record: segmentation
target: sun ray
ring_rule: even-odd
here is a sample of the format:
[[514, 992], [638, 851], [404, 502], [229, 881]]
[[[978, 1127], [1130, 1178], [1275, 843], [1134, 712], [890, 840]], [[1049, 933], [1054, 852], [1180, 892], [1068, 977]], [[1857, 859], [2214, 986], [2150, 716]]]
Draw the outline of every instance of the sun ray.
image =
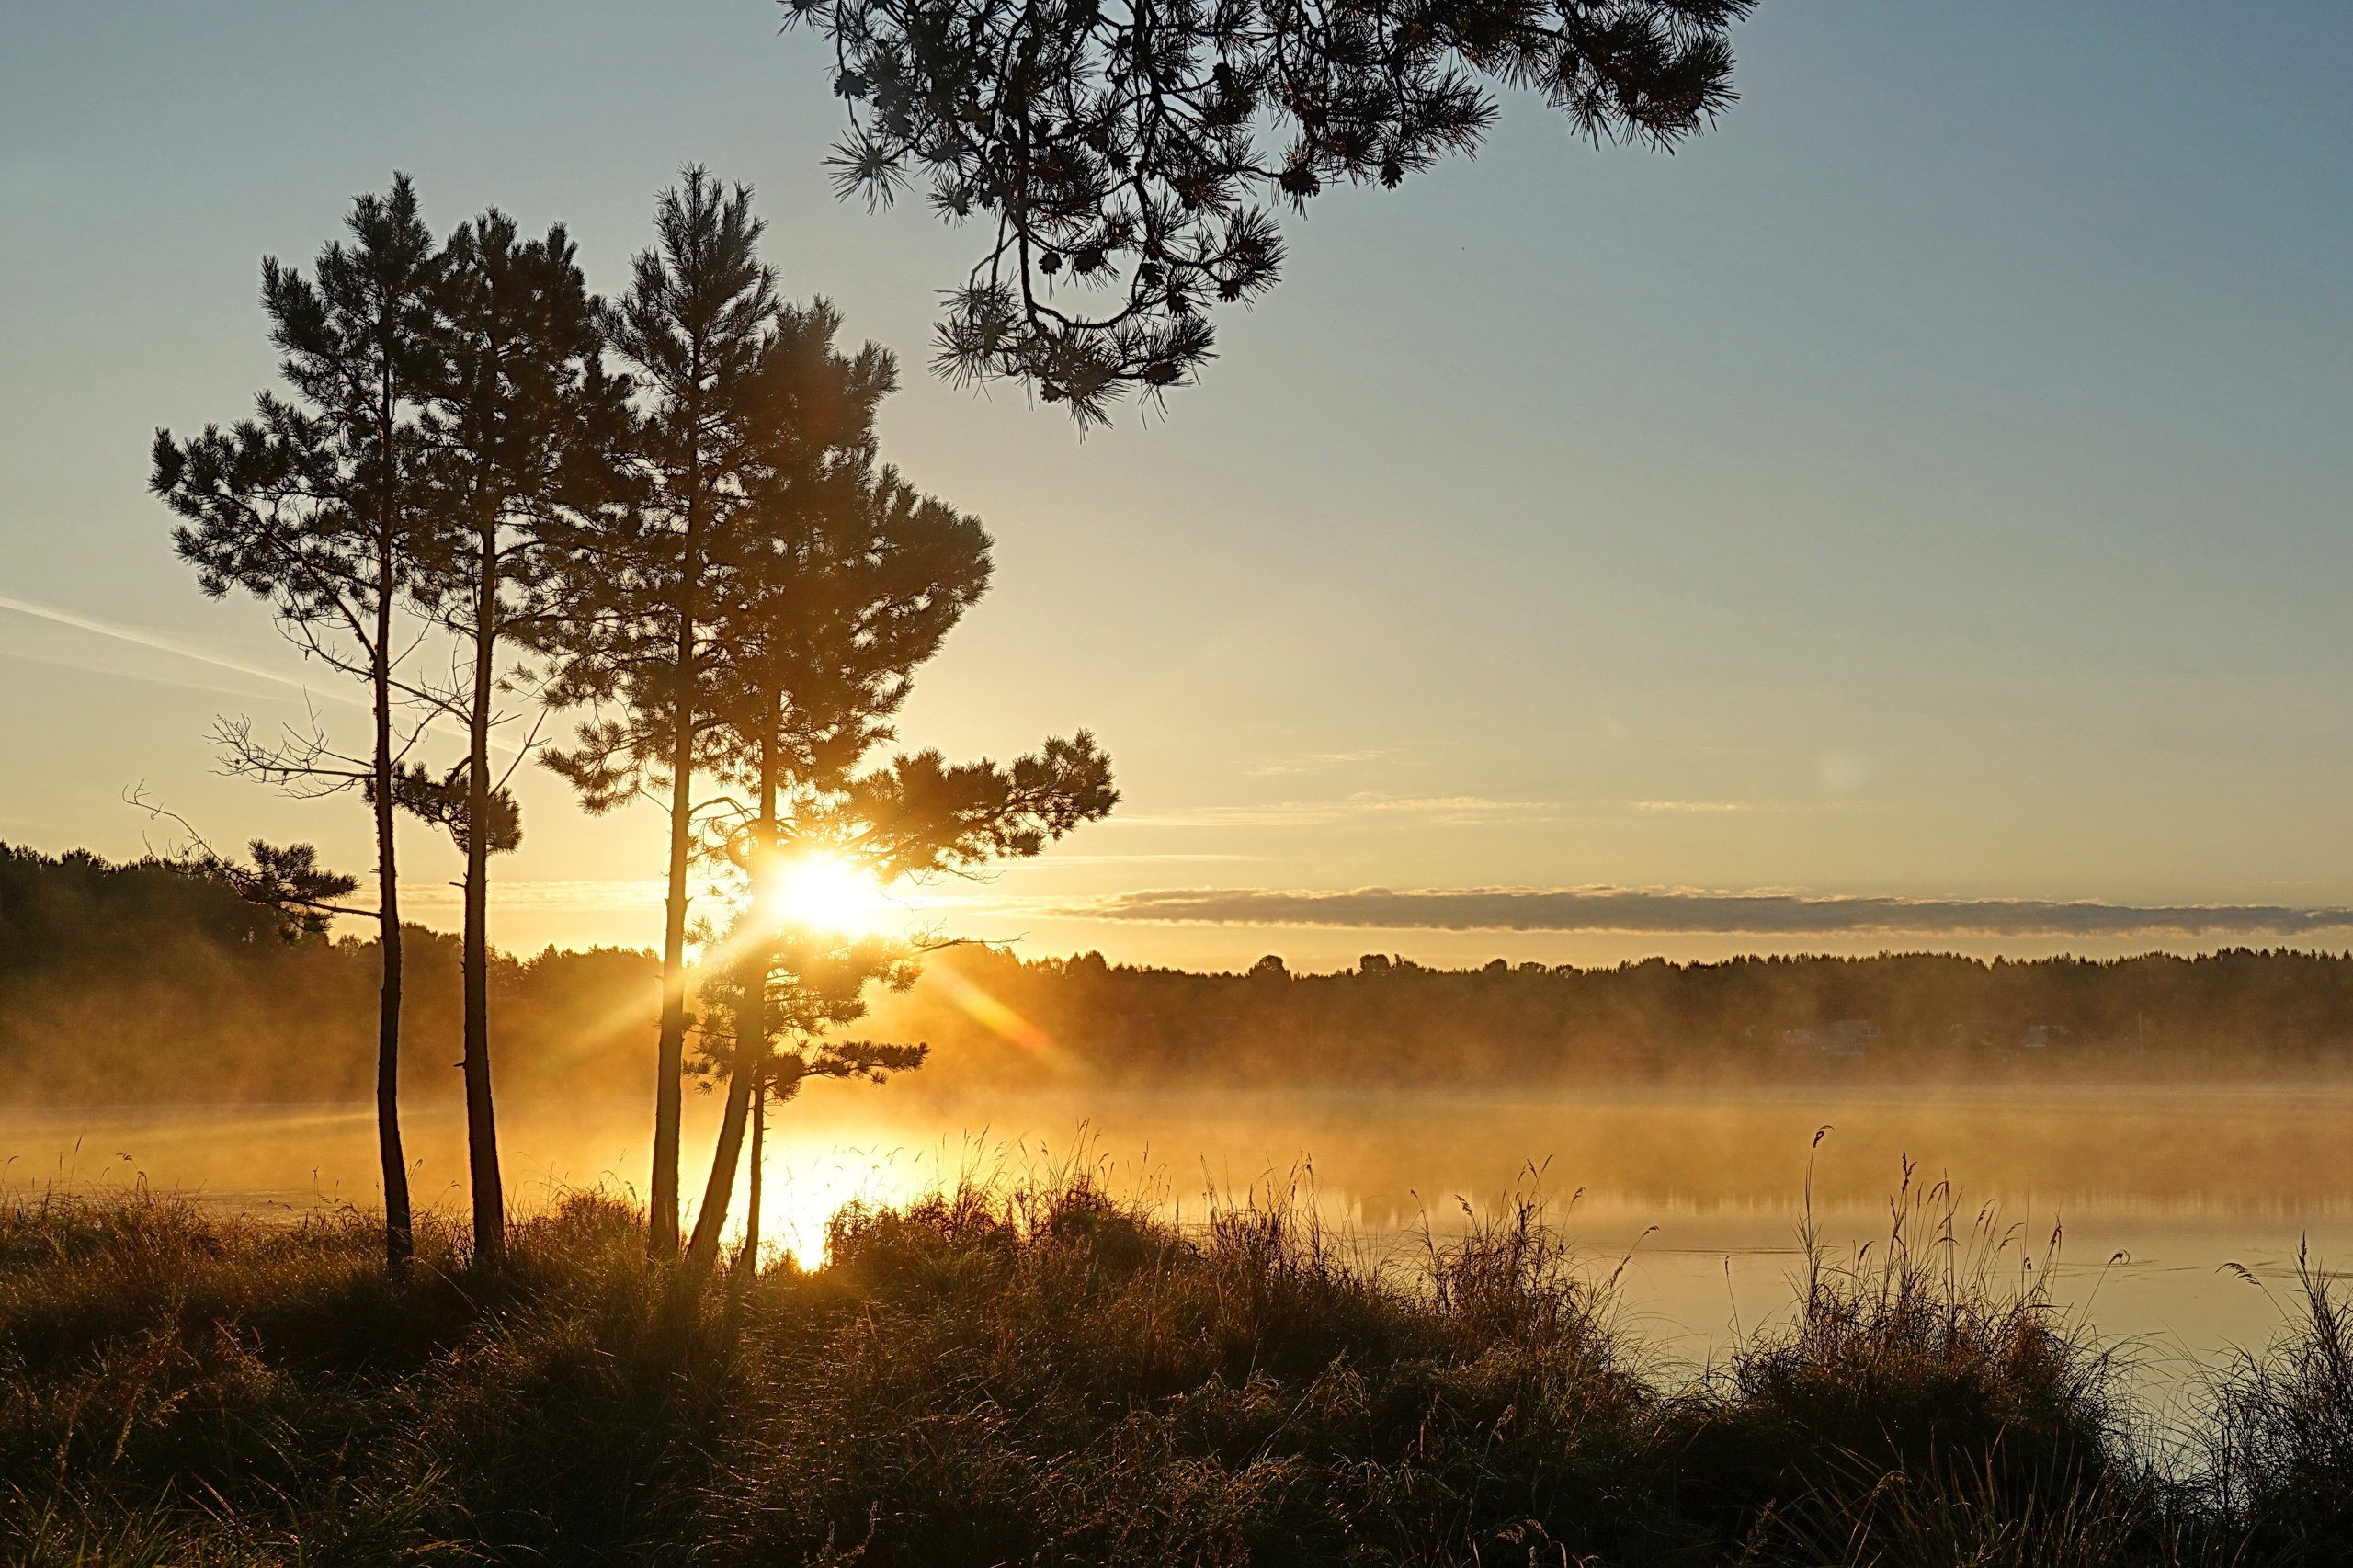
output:
[[931, 977], [955, 1006], [1003, 1040], [1038, 1060], [1067, 1069], [1080, 1067], [1079, 1061], [1046, 1032], [949, 965], [942, 965], [931, 971]]

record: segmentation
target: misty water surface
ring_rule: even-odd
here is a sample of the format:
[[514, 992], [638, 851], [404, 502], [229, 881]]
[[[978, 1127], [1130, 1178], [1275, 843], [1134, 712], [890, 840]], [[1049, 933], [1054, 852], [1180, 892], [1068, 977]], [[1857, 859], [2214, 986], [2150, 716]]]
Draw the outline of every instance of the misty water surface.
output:
[[[813, 1262], [822, 1252], [824, 1218], [851, 1199], [896, 1201], [965, 1174], [1016, 1180], [1084, 1163], [1116, 1190], [1198, 1221], [1210, 1200], [1296, 1192], [1346, 1244], [1375, 1256], [1409, 1255], [1425, 1224], [1441, 1234], [1534, 1188], [1601, 1272], [1620, 1269], [1625, 1319], [1675, 1356], [1701, 1359], [1786, 1314], [1802, 1259], [1796, 1238], [1814, 1133], [1813, 1214], [1824, 1242], [1845, 1250], [1881, 1237], [1904, 1155], [1916, 1163], [1915, 1186], [1949, 1176], [1967, 1221], [1995, 1204], [2006, 1276], [2055, 1269], [2056, 1297], [2158, 1369], [2270, 1337], [2302, 1240], [2328, 1264], [2353, 1258], [2353, 1089], [2301, 1085], [2005, 1089], [1967, 1093], [1821, 1088], [1733, 1092], [1616, 1090], [1529, 1096], [1252, 1092], [954, 1095], [827, 1083], [773, 1113], [766, 1222], [769, 1240]], [[364, 1106], [47, 1108], [0, 1111], [7, 1186], [18, 1193], [57, 1182], [83, 1190], [137, 1183], [271, 1214], [377, 1201], [372, 1112]], [[638, 1101], [503, 1101], [499, 1117], [510, 1192], [520, 1209], [582, 1187], [642, 1191], [650, 1117]], [[412, 1108], [405, 1122], [419, 1201], [462, 1210], [462, 1119], [452, 1104]], [[717, 1106], [690, 1097], [688, 1191], [699, 1195]]]

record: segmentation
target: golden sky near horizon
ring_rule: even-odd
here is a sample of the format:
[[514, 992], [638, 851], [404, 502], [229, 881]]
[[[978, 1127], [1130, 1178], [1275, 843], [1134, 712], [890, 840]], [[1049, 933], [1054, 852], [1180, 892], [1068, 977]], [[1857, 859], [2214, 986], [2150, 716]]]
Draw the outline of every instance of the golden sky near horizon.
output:
[[[122, 796], [140, 786], [224, 842], [311, 839], [338, 866], [365, 866], [367, 820], [354, 801], [295, 803], [216, 774], [204, 735], [221, 713], [350, 726], [358, 710], [280, 643], [257, 607], [198, 596], [144, 483], [151, 431], [239, 417], [273, 374], [255, 294], [262, 254], [308, 262], [355, 194], [410, 170], [439, 230], [490, 203], [575, 234], [593, 288], [618, 289], [659, 188], [689, 159], [756, 185], [788, 292], [827, 294], [905, 369], [884, 419], [885, 458], [991, 527], [997, 580], [923, 678], [901, 730], [907, 744], [1003, 758], [1086, 725], [1109, 748], [1126, 800], [1112, 820], [985, 882], [899, 890], [914, 919], [1047, 952], [1230, 968], [1268, 951], [1322, 969], [1378, 949], [1441, 963], [1932, 947], [1990, 953], [2353, 943], [2352, 705], [2353, 104], [2341, 90], [2353, 13], [2314, 1], [2226, 17], [2193, 6], [1766, 6], [1736, 33], [1742, 102], [1677, 155], [1578, 146], [1538, 104], [1515, 97], [1479, 160], [1316, 203], [1267, 303], [1228, 320], [1204, 383], [1080, 441], [1056, 409], [948, 388], [925, 371], [931, 310], [975, 251], [914, 205], [876, 216], [832, 199], [820, 161], [838, 125], [812, 40], [777, 37], [768, 5], [560, 7], [23, 7], [0, 28], [0, 841], [128, 856], [160, 835]], [[525, 847], [500, 866], [492, 934], [506, 948], [659, 941], [660, 822], [651, 810], [585, 818], [551, 776], [528, 771]], [[404, 841], [416, 915], [455, 925], [454, 856], [420, 828]]]

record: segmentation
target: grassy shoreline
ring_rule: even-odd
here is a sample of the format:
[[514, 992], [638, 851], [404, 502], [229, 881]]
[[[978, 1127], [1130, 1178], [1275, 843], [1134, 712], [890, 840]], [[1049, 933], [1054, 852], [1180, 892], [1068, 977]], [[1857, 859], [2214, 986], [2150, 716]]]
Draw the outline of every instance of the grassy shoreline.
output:
[[1904, 1195], [1887, 1244], [1856, 1260], [1816, 1255], [1793, 1321], [1697, 1379], [1670, 1374], [1616, 1323], [1608, 1285], [1580, 1270], [1533, 1204], [1396, 1266], [1354, 1262], [1297, 1210], [1236, 1206], [1183, 1234], [1076, 1181], [943, 1193], [896, 1210], [854, 1207], [835, 1220], [825, 1269], [738, 1267], [687, 1298], [642, 1263], [640, 1216], [592, 1195], [515, 1228], [511, 1267], [494, 1282], [470, 1274], [455, 1232], [433, 1232], [412, 1278], [383, 1278], [377, 1236], [358, 1215], [271, 1227], [165, 1198], [43, 1199], [0, 1209], [0, 1562], [146, 1565], [446, 1562], [796, 1563], [2334, 1563], [2353, 1562], [2353, 1309], [2314, 1278], [2299, 1329], [2214, 1380], [2188, 1454], [2162, 1465], [2137, 1431], [2112, 1358], [2033, 1290], [2001, 1282], [1940, 1191]]

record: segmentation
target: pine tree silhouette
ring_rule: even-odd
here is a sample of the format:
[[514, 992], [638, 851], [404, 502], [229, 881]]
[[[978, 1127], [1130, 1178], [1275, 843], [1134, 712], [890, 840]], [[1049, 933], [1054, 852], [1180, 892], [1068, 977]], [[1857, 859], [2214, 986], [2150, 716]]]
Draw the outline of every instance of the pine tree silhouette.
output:
[[548, 752], [543, 760], [574, 785], [586, 809], [600, 813], [642, 793], [661, 800], [670, 815], [648, 1252], [658, 1260], [676, 1259], [678, 1244], [679, 1086], [684, 1057], [689, 856], [698, 805], [692, 786], [715, 720], [708, 689], [721, 597], [713, 563], [714, 543], [736, 527], [778, 424], [767, 352], [789, 312], [778, 300], [776, 274], [756, 255], [761, 230], [747, 187], [728, 191], [697, 166], [656, 202], [656, 244], [636, 256], [631, 289], [598, 312], [608, 347], [634, 375], [637, 415], [624, 449], [622, 498], [580, 540], [563, 581], [569, 616], [549, 641], [557, 661], [550, 702], [590, 709], [571, 750]]
[[263, 262], [263, 301], [291, 400], [262, 392], [256, 417], [179, 442], [160, 429], [153, 444], [151, 488], [186, 521], [174, 531], [175, 547], [214, 598], [237, 588], [270, 604], [287, 638], [331, 671], [366, 684], [372, 717], [372, 747], [364, 757], [338, 753], [318, 728], [269, 744], [241, 719], [217, 731], [230, 769], [308, 796], [361, 789], [372, 806], [377, 846], [377, 910], [382, 959], [376, 1096], [390, 1266], [402, 1268], [413, 1254], [411, 1210], [397, 1108], [403, 954], [393, 824], [393, 774], [422, 726], [399, 734], [402, 706], [421, 695], [398, 671], [408, 631], [401, 606], [414, 580], [422, 529], [418, 399], [435, 373], [432, 300], [443, 267], [407, 176], [396, 175], [389, 193], [358, 197], [347, 223], [351, 242], [327, 244], [308, 278], [269, 257]]
[[563, 551], [591, 527], [580, 519], [615, 492], [610, 465], [628, 426], [623, 385], [604, 376], [595, 307], [563, 228], [524, 241], [512, 219], [494, 209], [452, 233], [434, 291], [436, 375], [421, 399], [426, 508], [431, 524], [421, 543], [415, 597], [459, 639], [460, 657], [438, 697], [467, 734], [467, 757], [433, 790], [411, 778], [404, 803], [449, 827], [464, 857], [464, 1071], [476, 1267], [495, 1267], [503, 1256], [506, 1221], [491, 1074], [487, 923], [489, 858], [520, 845], [520, 819], [505, 780], [533, 748], [528, 735], [502, 776], [491, 757], [493, 731], [511, 721], [498, 710], [500, 695], [539, 684], [532, 663], [501, 668], [501, 658], [548, 641], [562, 605], [557, 585]]
[[1284, 258], [1277, 208], [1298, 210], [1334, 182], [1396, 184], [1449, 154], [1472, 153], [1496, 117], [1494, 84], [1537, 91], [1583, 135], [1671, 146], [1704, 127], [1733, 98], [1729, 28], [1755, 0], [1365, 0], [1344, 6], [1257, 0], [784, 0], [789, 20], [816, 26], [835, 47], [834, 91], [847, 106], [851, 127], [831, 159], [839, 191], [881, 206], [919, 182], [944, 220], [982, 224], [989, 243], [938, 326], [937, 368], [960, 381], [1015, 377], [1086, 424], [1103, 422], [1113, 400], [1133, 392], [1152, 398], [1197, 376], [1214, 348], [1209, 310], [1260, 297], [1276, 283]]

